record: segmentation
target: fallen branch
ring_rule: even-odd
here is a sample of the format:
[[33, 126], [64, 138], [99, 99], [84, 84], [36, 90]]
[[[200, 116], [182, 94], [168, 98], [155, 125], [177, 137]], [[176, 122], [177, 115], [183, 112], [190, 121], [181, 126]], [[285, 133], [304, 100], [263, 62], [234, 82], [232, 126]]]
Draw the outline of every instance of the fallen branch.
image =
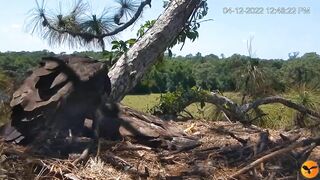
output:
[[275, 96], [267, 97], [256, 100], [251, 103], [246, 104], [242, 105], [239, 105], [230, 99], [217, 93], [212, 92], [208, 93], [203, 91], [197, 93], [197, 94], [193, 96], [188, 97], [183, 106], [182, 110], [191, 104], [198, 102], [203, 101], [207, 103], [213, 104], [219, 108], [224, 113], [228, 120], [233, 122], [240, 121], [238, 122], [249, 124], [256, 119], [266, 115], [267, 114], [263, 114], [257, 117], [252, 120], [250, 120], [247, 113], [252, 109], [256, 109], [261, 105], [276, 103], [279, 103], [305, 114], [307, 114], [313, 117], [320, 122], [320, 113], [307, 108], [305, 106], [298, 104], [279, 96]]
[[273, 96], [264, 98], [254, 101], [253, 103], [247, 104], [241, 107], [243, 109], [243, 113], [247, 113], [250, 110], [256, 108], [261, 105], [267, 104], [278, 103], [282, 104], [288, 107], [296, 110], [302, 113], [304, 113], [308, 114], [312, 116], [320, 119], [320, 114], [314, 111], [309, 109], [302, 105], [297, 104], [293, 102], [282, 97], [276, 96]]

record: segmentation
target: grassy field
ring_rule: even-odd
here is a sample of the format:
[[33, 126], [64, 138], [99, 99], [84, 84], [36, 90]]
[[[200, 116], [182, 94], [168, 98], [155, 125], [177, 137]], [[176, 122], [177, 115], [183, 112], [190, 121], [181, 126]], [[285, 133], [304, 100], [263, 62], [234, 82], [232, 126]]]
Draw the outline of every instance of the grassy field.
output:
[[128, 106], [140, 111], [147, 112], [148, 112], [148, 110], [158, 103], [160, 98], [161, 94], [148, 94], [144, 95], [128, 95], [123, 99], [121, 103]]
[[[260, 106], [264, 113], [268, 114], [263, 117], [262, 122], [261, 120], [255, 123], [263, 127], [271, 128], [276, 129], [285, 128], [289, 128], [293, 126], [293, 120], [295, 116], [295, 111], [281, 104], [272, 104]], [[146, 112], [155, 105], [159, 102], [160, 94], [151, 94], [147, 95], [128, 95], [123, 99], [122, 103], [133, 108], [141, 111]], [[222, 114], [217, 114], [215, 106], [211, 104], [207, 104], [202, 110], [199, 103], [194, 103], [186, 108], [196, 119], [219, 120], [225, 119]], [[241, 97], [239, 93], [228, 92], [223, 94], [225, 96], [235, 101], [235, 102], [239, 102]], [[287, 98], [295, 101], [297, 95], [293, 94], [282, 95]], [[315, 101], [320, 100], [320, 95], [318, 96], [314, 96], [311, 98]]]

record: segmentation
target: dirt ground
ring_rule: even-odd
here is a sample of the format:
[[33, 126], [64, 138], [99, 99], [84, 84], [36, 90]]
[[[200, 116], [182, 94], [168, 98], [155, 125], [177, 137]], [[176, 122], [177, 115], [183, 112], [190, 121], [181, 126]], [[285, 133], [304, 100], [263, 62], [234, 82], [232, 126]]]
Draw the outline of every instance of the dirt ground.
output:
[[[72, 163], [79, 155], [75, 154], [66, 159], [61, 159], [26, 155], [27, 147], [18, 146], [1, 142], [0, 150], [0, 179], [69, 179], [73, 180], [84, 179], [120, 179], [209, 179], [297, 179], [300, 175], [300, 167], [302, 162], [291, 156], [293, 152], [282, 154], [265, 162], [245, 173], [233, 178], [232, 175], [242, 168], [263, 155], [257, 154], [249, 148], [241, 148], [245, 145], [240, 141], [245, 139], [248, 147], [258, 141], [261, 132], [267, 132], [267, 130], [252, 126], [246, 127], [239, 123], [219, 122], [212, 122], [197, 120], [190, 120], [185, 122], [171, 122], [173, 126], [177, 126], [190, 136], [194, 138], [198, 138], [201, 144], [189, 149], [181, 149], [178, 151], [171, 151], [161, 148], [152, 148], [145, 145], [135, 143], [128, 139], [117, 142], [103, 141], [101, 154], [97, 159], [94, 154], [90, 154], [87, 161], [80, 163]], [[268, 130], [269, 138], [272, 143], [281, 143], [280, 133], [286, 136], [299, 136], [299, 141], [312, 135], [306, 130], [301, 129], [288, 132], [282, 131]], [[320, 149], [316, 147], [308, 158], [319, 162], [320, 158]]]

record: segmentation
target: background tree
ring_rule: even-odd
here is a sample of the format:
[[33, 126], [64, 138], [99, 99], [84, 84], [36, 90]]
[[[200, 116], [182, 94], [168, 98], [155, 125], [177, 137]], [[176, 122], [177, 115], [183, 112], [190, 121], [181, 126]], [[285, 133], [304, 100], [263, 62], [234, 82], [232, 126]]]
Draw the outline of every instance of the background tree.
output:
[[289, 60], [290, 60], [294, 59], [298, 57], [299, 53], [297, 50], [296, 52], [294, 52], [288, 53]]
[[247, 99], [246, 100], [247, 96], [248, 96], [255, 99], [255, 98], [264, 96], [268, 94], [270, 94], [270, 88], [268, 87], [269, 83], [267, 82], [269, 79], [266, 75], [261, 66], [260, 65], [260, 61], [257, 57], [256, 59], [256, 54], [253, 50], [252, 44], [253, 40], [253, 35], [247, 42], [247, 49], [249, 57], [244, 57], [244, 58], [246, 62], [246, 67], [243, 69], [239, 77], [241, 77], [238, 86], [242, 93], [242, 104], [246, 103]]

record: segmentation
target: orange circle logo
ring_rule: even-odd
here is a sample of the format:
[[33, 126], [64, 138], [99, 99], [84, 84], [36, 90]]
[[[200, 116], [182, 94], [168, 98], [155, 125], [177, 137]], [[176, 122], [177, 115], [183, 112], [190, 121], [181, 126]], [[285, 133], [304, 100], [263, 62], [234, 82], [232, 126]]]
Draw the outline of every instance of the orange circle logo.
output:
[[319, 167], [317, 163], [313, 161], [309, 160], [307, 161], [306, 161], [302, 164], [301, 169], [301, 173], [303, 177], [311, 179], [312, 178], [314, 178], [318, 175], [319, 171]]

